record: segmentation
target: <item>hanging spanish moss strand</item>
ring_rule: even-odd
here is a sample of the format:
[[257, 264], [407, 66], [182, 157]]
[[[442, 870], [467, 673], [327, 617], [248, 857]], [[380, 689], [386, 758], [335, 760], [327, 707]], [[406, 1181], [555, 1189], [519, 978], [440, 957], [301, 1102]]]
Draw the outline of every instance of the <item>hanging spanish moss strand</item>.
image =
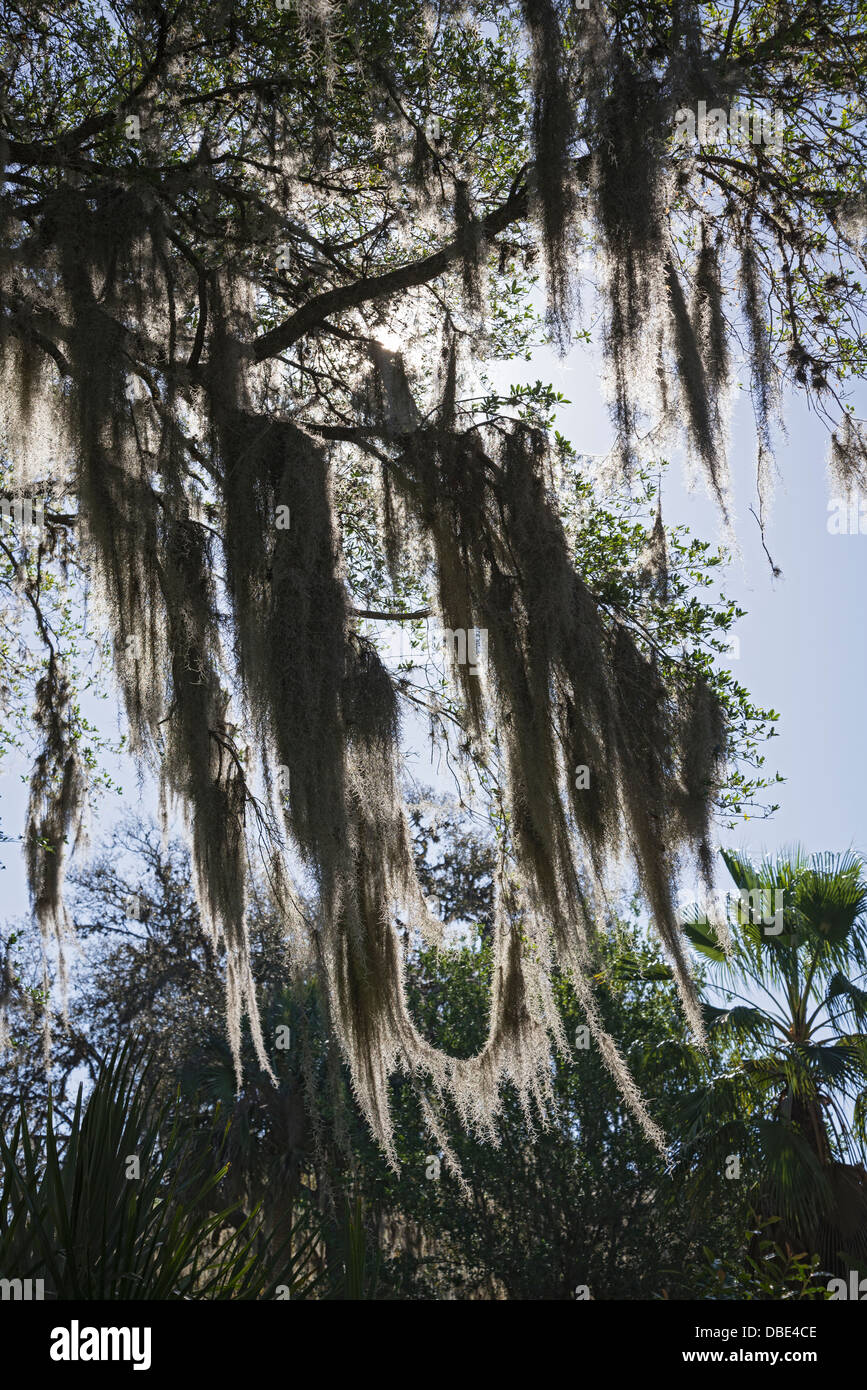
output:
[[720, 452], [717, 405], [711, 394], [711, 387], [700, 342], [689, 314], [681, 282], [674, 264], [668, 259], [666, 275], [673, 328], [674, 353], [681, 393], [685, 407], [690, 442], [695, 456], [703, 463], [722, 511], [726, 513], [724, 490], [724, 460]]
[[848, 499], [855, 493], [867, 490], [867, 436], [862, 422], [844, 414], [841, 424], [830, 436], [829, 447], [828, 468], [831, 484], [841, 489]]
[[[673, 960], [691, 1024], [699, 1037], [702, 1030], [681, 944], [671, 892], [675, 869], [673, 847], [698, 837], [703, 870], [709, 871], [707, 806], [703, 817], [696, 815], [696, 797], [716, 785], [722, 760], [721, 717], [701, 724], [690, 703], [681, 711], [673, 709], [652, 660], [641, 654], [624, 627], [606, 632], [593, 601], [571, 564], [560, 523], [546, 500], [544, 485], [545, 446], [541, 435], [517, 426], [502, 442], [499, 462], [485, 454], [472, 432], [458, 448], [452, 438], [414, 436], [411, 453], [402, 460], [405, 494], [434, 540], [443, 627], [456, 630], [473, 622], [488, 629], [491, 691], [508, 760], [512, 829], [521, 868], [531, 886], [531, 911], [548, 922], [561, 957], [577, 971], [586, 963], [586, 908], [565, 810], [568, 805], [598, 878], [604, 877], [606, 857], [624, 836], [632, 848], [657, 927]], [[483, 737], [481, 685], [465, 663], [457, 663], [454, 675], [464, 689], [470, 726]], [[578, 788], [570, 769], [589, 767], [589, 785]], [[567, 772], [565, 805], [560, 777]], [[682, 765], [669, 758], [679, 747]]]
[[718, 397], [729, 385], [730, 375], [729, 329], [725, 319], [723, 291], [720, 264], [720, 246], [711, 237], [707, 224], [703, 222], [701, 230], [701, 245], [695, 268], [691, 316], [696, 337], [701, 347], [705, 370], [713, 397]]
[[752, 239], [751, 228], [747, 221], [740, 248], [740, 281], [743, 310], [748, 330], [751, 350], [751, 392], [760, 450], [771, 453], [770, 434], [771, 421], [778, 405], [778, 385], [775, 364], [772, 357], [770, 337], [762, 295], [757, 253]]
[[67, 1006], [68, 975], [64, 943], [69, 925], [63, 899], [63, 882], [68, 855], [81, 845], [84, 835], [84, 815], [87, 781], [72, 729], [72, 706], [73, 692], [52, 650], [45, 674], [37, 681], [34, 721], [42, 742], [32, 771], [24, 842], [32, 908], [40, 933], [42, 946], [43, 1048], [47, 1066], [51, 1044], [49, 955], [52, 945], [56, 950], [62, 1011], [65, 1022]]
[[568, 255], [568, 237], [574, 223], [576, 206], [573, 144], [576, 124], [576, 104], [571, 93], [558, 14], [552, 0], [523, 0], [523, 10], [531, 41], [531, 63], [533, 92], [532, 139], [535, 167], [535, 188], [541, 215], [542, 238], [546, 260], [549, 325], [562, 347], [568, 341], [571, 313], [571, 268]]
[[[259, 1063], [271, 1074], [261, 1034], [249, 960], [245, 907], [246, 843], [244, 830], [245, 780], [226, 720], [227, 700], [215, 660], [221, 646], [213, 585], [213, 559], [202, 528], [190, 520], [183, 475], [183, 450], [178, 429], [168, 412], [156, 439], [144, 440], [126, 391], [122, 332], [104, 307], [133, 279], [136, 302], [143, 294], [141, 283], [159, 279], [159, 233], [142, 204], [130, 204], [119, 219], [107, 208], [106, 223], [86, 224], [91, 240], [83, 244], [77, 222], [59, 241], [59, 257], [76, 315], [69, 345], [76, 390], [70, 406], [78, 439], [79, 493], [85, 525], [83, 538], [93, 571], [96, 596], [114, 625], [116, 660], [135, 749], [154, 758], [163, 782], [186, 810], [198, 900], [204, 924], [215, 944], [222, 938], [226, 946], [229, 1035], [240, 1085], [240, 1013], [246, 1010]], [[93, 283], [98, 275], [103, 292], [97, 304]], [[152, 479], [157, 468], [163, 481], [159, 492]]]

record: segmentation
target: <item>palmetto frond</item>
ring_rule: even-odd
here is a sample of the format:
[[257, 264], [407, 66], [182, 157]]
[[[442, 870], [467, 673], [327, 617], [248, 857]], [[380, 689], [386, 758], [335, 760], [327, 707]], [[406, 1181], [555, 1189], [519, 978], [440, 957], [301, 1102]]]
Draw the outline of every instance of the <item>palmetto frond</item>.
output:
[[44, 1144], [32, 1137], [23, 1108], [9, 1139], [0, 1134], [0, 1275], [18, 1278], [44, 1277], [50, 1297], [61, 1299], [250, 1299], [272, 1296], [279, 1282], [290, 1288], [292, 1298], [303, 1296], [317, 1276], [312, 1259], [317, 1232], [300, 1221], [283, 1247], [263, 1240], [258, 1211], [246, 1215], [225, 1202], [220, 1185], [228, 1166], [197, 1135], [183, 1134], [164, 1108], [156, 1106], [153, 1072], [134, 1043], [126, 1043], [107, 1061], [86, 1104], [80, 1088], [68, 1136], [59, 1136], [51, 1112]]
[[831, 978], [825, 1000], [828, 1011], [836, 1023], [847, 1017], [851, 1017], [857, 1024], [867, 1023], [867, 993], [846, 977], [841, 971], [836, 971]]
[[[867, 1033], [860, 1030], [867, 1017], [867, 992], [851, 977], [853, 963], [860, 978], [867, 945], [867, 876], [863, 862], [855, 853], [808, 855], [797, 847], [756, 864], [744, 854], [723, 851], [723, 858], [738, 893], [726, 909], [729, 943], [719, 922], [710, 921], [697, 907], [685, 915], [684, 933], [693, 947], [709, 964], [708, 993], [722, 995], [725, 1002], [702, 1000], [707, 1030], [731, 1044], [729, 1069], [690, 1095], [683, 1106], [686, 1153], [700, 1156], [697, 1189], [704, 1190], [734, 1154], [766, 1213], [781, 1217], [785, 1231], [832, 1262], [844, 1259], [841, 1251], [867, 1250], [867, 1183], [862, 1182], [867, 1124]], [[845, 1109], [854, 1105], [854, 1125], [847, 1124]]]

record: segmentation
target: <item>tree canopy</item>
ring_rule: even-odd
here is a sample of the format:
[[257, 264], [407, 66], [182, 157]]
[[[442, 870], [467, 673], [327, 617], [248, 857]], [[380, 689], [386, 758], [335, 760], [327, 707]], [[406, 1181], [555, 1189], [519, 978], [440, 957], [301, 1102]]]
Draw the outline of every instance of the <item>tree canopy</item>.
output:
[[[186, 810], [202, 920], [227, 946], [230, 1032], [236, 1056], [246, 1008], [262, 1066], [269, 1067], [252, 989], [245, 912], [250, 845], [262, 846], [300, 971], [317, 962], [357, 1091], [376, 1136], [393, 1153], [386, 1084], [395, 1067], [433, 1082], [425, 1113], [437, 1133], [436, 1092], [451, 1091], [463, 1119], [490, 1132], [504, 1079], [528, 1102], [549, 1090], [548, 1034], [567, 1046], [550, 984], [555, 962], [567, 971], [600, 1049], [649, 1132], [662, 1142], [602, 1022], [587, 983], [588, 948], [613, 860], [629, 854], [698, 1037], [702, 1019], [685, 960], [673, 889], [688, 856], [711, 877], [710, 819], [724, 797], [732, 711], [687, 637], [659, 644], [636, 616], [606, 602], [576, 558], [558, 488], [583, 476], [584, 461], [551, 432], [550, 392], [492, 391], [483, 364], [525, 352], [533, 331], [535, 277], [544, 277], [549, 335], [564, 349], [600, 311], [616, 442], [611, 464], [627, 479], [680, 430], [726, 515], [726, 403], [740, 346], [756, 417], [760, 503], [767, 497], [774, 414], [787, 381], [801, 387], [834, 427], [831, 455], [849, 487], [864, 479], [864, 442], [845, 405], [846, 381], [862, 367], [864, 5], [859, 3], [591, 4], [264, 3], [247, 0], [50, 4], [4, 2], [0, 101], [4, 178], [0, 253], [4, 436], [17, 494], [48, 499], [39, 551], [73, 528], [92, 601], [111, 631], [133, 748]], [[435, 610], [450, 638], [457, 748], [483, 781], [498, 828], [490, 1029], [476, 1057], [454, 1059], [426, 1042], [409, 1015], [395, 918], [435, 933], [415, 868], [399, 773], [400, 715], [418, 694], [359, 623]], [[71, 683], [61, 659], [49, 659], [38, 692], [41, 735], [27, 836], [35, 908], [45, 934], [63, 935], [62, 868], [86, 789]], [[669, 573], [661, 512], [646, 553], [646, 587], [663, 601]], [[316, 886], [314, 913], [291, 881], [299, 862]], [[746, 141], [732, 110], [765, 112]], [[697, 112], [698, 136], [685, 139], [681, 111]], [[50, 505], [60, 496], [76, 499], [72, 517]], [[578, 294], [589, 257], [594, 285]]]

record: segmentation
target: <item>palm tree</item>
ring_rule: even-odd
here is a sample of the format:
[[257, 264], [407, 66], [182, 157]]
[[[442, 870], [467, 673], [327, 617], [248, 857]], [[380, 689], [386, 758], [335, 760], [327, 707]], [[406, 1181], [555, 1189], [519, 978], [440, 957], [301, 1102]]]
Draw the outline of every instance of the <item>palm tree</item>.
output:
[[718, 916], [716, 924], [694, 906], [683, 926], [687, 938], [710, 965], [703, 1003], [707, 1028], [730, 1046], [727, 1068], [713, 1076], [707, 1066], [704, 1083], [688, 1098], [684, 1155], [698, 1156], [702, 1182], [723, 1172], [744, 1177], [761, 1216], [780, 1218], [779, 1240], [819, 1256], [829, 1270], [867, 1263], [867, 1172], [864, 1168], [867, 1097], [867, 992], [860, 986], [867, 964], [867, 881], [864, 862], [855, 853], [807, 856], [797, 847], [755, 865], [743, 854], [723, 852], [722, 857], [738, 891], [736, 905], [728, 894], [724, 915], [731, 943]]

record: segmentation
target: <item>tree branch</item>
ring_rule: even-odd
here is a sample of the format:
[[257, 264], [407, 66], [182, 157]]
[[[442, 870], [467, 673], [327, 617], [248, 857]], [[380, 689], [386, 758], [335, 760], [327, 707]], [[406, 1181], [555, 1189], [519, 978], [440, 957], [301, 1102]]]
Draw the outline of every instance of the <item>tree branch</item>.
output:
[[353, 616], [374, 620], [391, 621], [406, 621], [426, 618], [432, 615], [432, 609], [417, 610], [410, 612], [385, 612], [353, 608], [349, 610]]
[[[284, 351], [332, 314], [357, 307], [364, 303], [422, 285], [442, 274], [463, 254], [464, 242], [456, 238], [436, 252], [420, 260], [377, 276], [365, 277], [351, 284], [332, 289], [316, 296], [305, 304], [283, 323], [254, 340], [251, 353], [255, 361], [263, 361]], [[506, 202], [489, 214], [482, 222], [483, 236], [489, 241], [511, 224], [526, 217], [529, 210], [528, 188], [523, 187], [510, 195]]]

